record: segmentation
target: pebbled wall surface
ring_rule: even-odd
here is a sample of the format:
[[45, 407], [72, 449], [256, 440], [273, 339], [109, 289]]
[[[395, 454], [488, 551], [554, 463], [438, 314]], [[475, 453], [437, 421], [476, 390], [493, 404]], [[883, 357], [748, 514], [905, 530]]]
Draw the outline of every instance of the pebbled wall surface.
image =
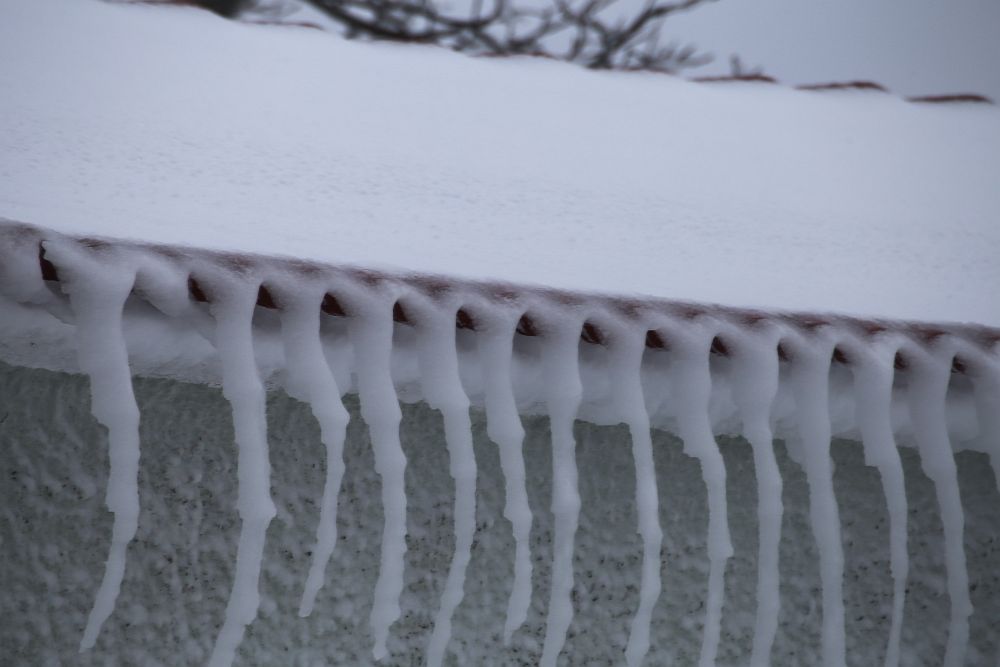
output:
[[[103, 570], [112, 519], [102, 504], [108, 466], [105, 434], [90, 415], [88, 383], [85, 377], [0, 365], [0, 665], [187, 665], [205, 662], [223, 617], [234, 568], [237, 536], [235, 450], [229, 406], [217, 388], [168, 380], [134, 379], [142, 419], [141, 512], [138, 537], [130, 547], [121, 596], [93, 651], [78, 655], [77, 646]], [[273, 491], [279, 514], [269, 529], [261, 581], [262, 607], [236, 654], [240, 665], [370, 665], [369, 618], [383, 523], [378, 480], [356, 397], [345, 397], [352, 419], [346, 447], [347, 470], [340, 498], [338, 545], [311, 618], [298, 618], [297, 610], [315, 537], [324, 472], [324, 451], [310, 409], [277, 391], [267, 401]], [[577, 451], [583, 507], [576, 541], [574, 618], [560, 663], [570, 666], [621, 663], [631, 618], [637, 605], [641, 545], [635, 530], [634, 476], [627, 429], [576, 423]], [[525, 418], [529, 500], [535, 517], [533, 532], [534, 590], [528, 620], [507, 648], [501, 643], [504, 617], [513, 571], [513, 537], [503, 514], [504, 486], [495, 446], [487, 439], [483, 414], [472, 412], [479, 477], [477, 531], [464, 599], [456, 614], [448, 661], [462, 665], [536, 664], [543, 641], [551, 556], [551, 461], [546, 417]], [[392, 628], [389, 665], [420, 665], [451, 557], [453, 489], [439, 414], [420, 403], [404, 406], [402, 442], [407, 457], [408, 541], [402, 619]], [[646, 665], [695, 664], [700, 646], [708, 568], [706, 554], [707, 498], [697, 461], [684, 455], [676, 437], [654, 430], [654, 446], [664, 531], [663, 592], [653, 614], [653, 641]], [[845, 552], [846, 631], [849, 665], [878, 665], [882, 660], [891, 607], [887, 517], [877, 471], [864, 465], [859, 443], [838, 440], [832, 449]], [[938, 665], [943, 654], [949, 616], [941, 524], [931, 482], [922, 474], [917, 450], [901, 448], [909, 502], [910, 574], [903, 632], [903, 665]], [[774, 665], [819, 665], [820, 589], [817, 553], [809, 524], [806, 478], [779, 442], [776, 448], [784, 483], [785, 510], [781, 554], [782, 611], [773, 656]], [[995, 665], [1000, 651], [1000, 499], [986, 455], [967, 451], [956, 454], [966, 524], [965, 539], [974, 612], [966, 664]], [[719, 665], [739, 665], [748, 657], [754, 622], [757, 548], [756, 495], [751, 449], [742, 439], [719, 439], [728, 472], [728, 502], [735, 553], [728, 568]]]

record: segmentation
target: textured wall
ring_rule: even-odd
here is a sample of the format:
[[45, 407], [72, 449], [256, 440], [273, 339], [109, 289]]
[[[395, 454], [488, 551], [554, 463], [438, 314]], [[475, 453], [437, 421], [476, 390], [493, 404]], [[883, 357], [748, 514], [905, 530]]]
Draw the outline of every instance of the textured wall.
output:
[[[93, 651], [79, 656], [76, 649], [101, 576], [112, 519], [102, 505], [107, 472], [106, 438], [89, 414], [87, 381], [81, 377], [0, 365], [0, 657], [0, 664], [187, 665], [205, 661], [221, 623], [233, 573], [237, 536], [235, 452], [229, 407], [218, 389], [163, 380], [135, 380], [142, 415], [141, 514], [137, 539], [130, 547], [122, 594]], [[314, 540], [324, 473], [324, 450], [308, 408], [276, 392], [268, 401], [273, 491], [279, 514], [270, 527], [261, 582], [262, 608], [239, 650], [237, 663], [249, 665], [369, 664], [368, 616], [379, 557], [383, 513], [367, 433], [351, 396], [346, 474], [340, 500], [338, 545], [311, 618], [300, 619], [297, 610]], [[620, 663], [638, 596], [641, 545], [635, 531], [634, 474], [627, 429], [576, 423], [583, 514], [576, 542], [575, 616], [563, 655], [564, 664]], [[533, 664], [539, 656], [544, 630], [551, 553], [550, 466], [547, 419], [528, 418], [525, 451], [533, 512], [534, 595], [528, 621], [507, 648], [501, 638], [513, 567], [513, 538], [503, 514], [504, 487], [495, 446], [486, 439], [483, 415], [474, 412], [473, 425], [479, 470], [478, 525], [464, 601], [456, 613], [450, 658], [460, 664]], [[421, 403], [404, 408], [403, 445], [408, 458], [407, 483], [409, 533], [403, 615], [390, 637], [391, 664], [420, 664], [452, 553], [452, 485], [439, 415]], [[646, 664], [692, 664], [699, 653], [707, 581], [705, 489], [697, 462], [683, 454], [679, 440], [656, 431], [654, 444], [664, 532], [663, 593], [653, 614], [653, 644]], [[888, 568], [887, 517], [877, 472], [865, 466], [859, 444], [838, 440], [833, 449], [845, 551], [848, 656], [851, 665], [879, 664], [889, 626], [892, 584]], [[932, 484], [922, 473], [916, 451], [902, 450], [910, 509], [910, 582], [903, 633], [904, 664], [935, 665], [943, 653], [949, 615], [941, 526]], [[818, 665], [820, 608], [818, 563], [808, 518], [808, 491], [803, 473], [778, 447], [786, 503], [782, 547], [782, 610], [774, 654], [774, 665]], [[966, 524], [965, 541], [974, 606], [967, 665], [993, 664], [1000, 642], [1000, 502], [986, 456], [965, 451], [957, 456]], [[755, 609], [756, 559], [756, 495], [751, 452], [745, 441], [723, 440], [735, 556], [729, 563], [719, 664], [738, 665], [750, 649]]]

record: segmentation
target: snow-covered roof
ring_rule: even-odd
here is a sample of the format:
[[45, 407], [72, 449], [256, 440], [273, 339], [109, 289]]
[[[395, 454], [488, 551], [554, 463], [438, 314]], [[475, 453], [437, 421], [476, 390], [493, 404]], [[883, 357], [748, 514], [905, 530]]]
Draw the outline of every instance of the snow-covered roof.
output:
[[658, 74], [597, 73], [543, 60], [477, 60], [430, 47], [353, 43], [317, 30], [239, 24], [190, 8], [81, 2], [9, 0], [0, 12], [0, 216], [68, 233], [273, 255], [344, 265], [520, 283], [587, 292], [651, 296], [732, 306], [1000, 325], [1000, 186], [1000, 110], [990, 105], [915, 105], [889, 95], [860, 91], [810, 92], [750, 83], [698, 84]]
[[[822, 649], [826, 665], [845, 663], [844, 562], [829, 448], [833, 435], [861, 439], [867, 463], [880, 469], [890, 510], [894, 612], [886, 654], [898, 656], [906, 577], [906, 496], [896, 443], [916, 445], [941, 507], [950, 616], [945, 664], [961, 664], [969, 642], [970, 587], [963, 547], [964, 515], [953, 451], [986, 451], [1000, 480], [1000, 307], [1000, 112], [988, 105], [922, 106], [862, 90], [802, 91], [742, 82], [700, 84], [654, 75], [597, 74], [550, 62], [473, 60], [435, 49], [347, 43], [323, 32], [235, 24], [196, 10], [81, 2], [10, 0], [0, 13], [0, 360], [89, 375], [94, 417], [107, 427], [111, 455], [107, 502], [115, 520], [107, 565], [80, 646], [90, 648], [113, 611], [139, 516], [139, 412], [130, 377], [151, 374], [220, 384], [232, 410], [238, 459], [240, 536], [231, 596], [209, 665], [229, 666], [260, 602], [258, 584], [268, 524], [272, 518], [265, 381], [310, 404], [329, 452], [323, 509], [337, 506], [336, 466], [348, 417], [339, 395], [357, 391], [383, 492], [384, 539], [370, 622], [375, 659], [388, 656], [391, 628], [399, 617], [407, 530], [400, 401], [423, 400], [442, 413], [456, 491], [456, 551], [428, 649], [428, 665], [442, 662], [475, 531], [476, 475], [468, 407], [483, 407], [489, 436], [501, 446], [509, 497], [526, 497], [520, 412], [547, 413], [552, 444], [554, 533], [551, 596], [540, 665], [556, 665], [573, 615], [573, 552], [579, 509], [573, 420], [628, 425], [636, 463], [636, 502], [644, 548], [640, 600], [625, 653], [629, 665], [640, 665], [648, 648], [652, 609], [660, 592], [661, 534], [650, 427], [672, 430], [701, 465], [709, 500], [709, 581], [701, 662], [715, 664], [730, 540], [724, 465], [714, 435], [741, 434], [754, 447], [761, 513], [775, 551], [781, 536], [781, 483], [771, 439], [787, 438], [806, 471], [822, 576]], [[760, 591], [753, 651], [768, 656], [774, 639], [779, 569], [773, 558]], [[523, 624], [532, 587], [529, 552], [520, 547], [505, 633]], [[321, 531], [300, 612], [308, 614], [336, 539]], [[510, 514], [516, 535], [530, 535], [530, 512]]]

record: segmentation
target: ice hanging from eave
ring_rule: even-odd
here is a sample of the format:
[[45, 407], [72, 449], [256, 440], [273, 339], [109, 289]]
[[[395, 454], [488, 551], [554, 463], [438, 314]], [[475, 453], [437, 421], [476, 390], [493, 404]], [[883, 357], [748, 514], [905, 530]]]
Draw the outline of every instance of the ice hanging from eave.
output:
[[478, 350], [484, 378], [484, 396], [488, 435], [498, 446], [501, 469], [505, 479], [505, 499], [504, 516], [510, 521], [515, 542], [514, 578], [509, 599], [504, 630], [504, 643], [508, 645], [513, 634], [526, 620], [531, 599], [532, 567], [529, 542], [532, 523], [532, 514], [528, 501], [523, 450], [524, 431], [515, 402], [511, 371], [514, 338], [517, 322], [517, 317], [495, 317], [491, 320], [480, 324]]
[[[842, 611], [843, 556], [831, 470], [831, 364], [843, 363], [851, 373], [855, 420], [867, 461], [881, 475], [889, 518], [889, 572], [893, 581], [893, 612], [886, 644], [886, 667], [897, 665], [907, 571], [906, 500], [896, 441], [914, 441], [938, 495], [945, 532], [948, 591], [952, 608], [946, 664], [960, 664], [968, 643], [970, 604], [962, 535], [963, 513], [946, 413], [950, 378], [961, 371], [975, 387], [976, 445], [997, 466], [1000, 389], [996, 349], [944, 332], [929, 342], [904, 330], [874, 336], [853, 325], [800, 326], [788, 318], [753, 324], [725, 315], [667, 316], [652, 309], [623, 318], [603, 300], [568, 308], [536, 294], [492, 304], [482, 293], [455, 285], [442, 296], [401, 280], [359, 281], [334, 273], [292, 280], [282, 271], [252, 270], [97, 246], [90, 248], [61, 241], [44, 244], [71, 307], [61, 310], [52, 293], [32, 287], [17, 293], [76, 326], [81, 367], [91, 374], [95, 416], [108, 427], [113, 451], [108, 500], [117, 524], [138, 515], [138, 498], [121, 490], [134, 489], [138, 443], [122, 320], [132, 293], [209, 338], [221, 360], [224, 395], [231, 402], [239, 452], [239, 509], [242, 525], [232, 593], [212, 664], [230, 664], [246, 626], [255, 618], [264, 535], [274, 511], [269, 495], [264, 391], [254, 357], [254, 311], [267, 284], [280, 319], [285, 388], [312, 405], [327, 452], [327, 475], [314, 558], [304, 582], [301, 611], [308, 612], [320, 589], [335, 534], [336, 493], [343, 473], [343, 435], [347, 422], [334, 372], [345, 372], [324, 359], [320, 307], [331, 290], [342, 298], [363, 416], [370, 429], [385, 507], [382, 555], [370, 621], [376, 658], [390, 658], [389, 639], [399, 611], [406, 557], [405, 459], [399, 442], [400, 410], [391, 367], [394, 305], [402, 303], [416, 334], [395, 351], [416, 355], [424, 399], [441, 409], [456, 483], [456, 548], [433, 630], [427, 634], [428, 662], [436, 665], [448, 651], [451, 618], [457, 614], [475, 521], [475, 468], [468, 414], [469, 398], [482, 389], [489, 435], [499, 448], [514, 546], [510, 553], [514, 574], [503, 635], [507, 641], [525, 620], [532, 593], [529, 535], [532, 521], [526, 493], [521, 426], [514, 395], [528, 391], [550, 416], [553, 452], [553, 511], [556, 517], [551, 588], [542, 663], [553, 664], [561, 654], [572, 617], [574, 537], [582, 501], [576, 485], [573, 421], [579, 417], [585, 372], [579, 347], [584, 312], [595, 311], [607, 319], [605, 337], [590, 342], [608, 347], [610, 389], [601, 398], [630, 429], [636, 466], [636, 497], [643, 558], [637, 607], [621, 657], [634, 666], [663, 639], [649, 635], [649, 616], [658, 603], [661, 530], [649, 426], [672, 423], [702, 467], [710, 510], [708, 534], [710, 570], [700, 662], [712, 665], [718, 649], [725, 563], [730, 554], [723, 467], [708, 406], [714, 385], [728, 385], [742, 431], [754, 451], [760, 518], [758, 589], [752, 665], [769, 664], [780, 600], [781, 477], [774, 462], [773, 430], [799, 437], [793, 451], [807, 472], [812, 527], [822, 548], [824, 663], [840, 664], [847, 659]], [[537, 322], [537, 346], [543, 383], [531, 389], [511, 373], [518, 318], [527, 309]], [[94, 627], [84, 634], [88, 643], [111, 612], [125, 563], [112, 557], [94, 605]], [[475, 354], [459, 353], [455, 330], [456, 307], [474, 302]], [[480, 365], [482, 387], [463, 388], [459, 370], [467, 362]], [[784, 423], [774, 417], [780, 384], [786, 393]], [[908, 407], [900, 424], [890, 419], [893, 399]], [[203, 295], [196, 299], [187, 278], [192, 267]], [[708, 359], [729, 358], [728, 372], [719, 372]], [[651, 354], [649, 332], [667, 341]], [[125, 553], [116, 531], [110, 553]], [[96, 354], [107, 363], [96, 369], [88, 360]], [[101, 411], [114, 396], [114, 416]]]
[[381, 477], [384, 518], [379, 572], [374, 592], [374, 601], [370, 617], [370, 626], [374, 642], [373, 657], [379, 661], [388, 655], [389, 629], [401, 614], [399, 598], [403, 588], [404, 559], [406, 551], [406, 500], [404, 477], [406, 458], [401, 446], [399, 432], [402, 414], [393, 385], [390, 366], [393, 333], [392, 302], [382, 298], [355, 298], [351, 313], [350, 336], [355, 353], [362, 416], [369, 428], [377, 473]]
[[80, 643], [80, 651], [92, 648], [104, 623], [113, 612], [125, 572], [127, 547], [137, 532], [139, 513], [138, 477], [140, 452], [139, 437], [139, 412], [133, 392], [125, 340], [122, 329], [123, 309], [135, 282], [135, 271], [106, 265], [107, 257], [87, 256], [78, 249], [62, 243], [49, 243], [44, 250], [60, 264], [64, 292], [68, 294], [75, 320], [80, 368], [89, 376], [91, 387], [91, 407], [94, 417], [108, 429], [110, 467], [106, 503], [114, 516], [111, 543], [104, 576], [99, 588]]
[[909, 569], [909, 557], [907, 549], [907, 503], [902, 465], [894, 438], [891, 416], [892, 393], [894, 374], [893, 370], [896, 349], [883, 341], [875, 344], [873, 352], [856, 345], [850, 349], [853, 363], [855, 400], [866, 463], [877, 468], [880, 473], [889, 516], [890, 568], [894, 583], [892, 620], [886, 650], [885, 667], [896, 667], [900, 660], [900, 645], [907, 577]]
[[268, 454], [264, 388], [259, 376], [254, 355], [252, 319], [258, 292], [256, 287], [228, 277], [213, 276], [214, 280], [204, 282], [210, 287], [211, 312], [216, 322], [214, 341], [222, 362], [223, 394], [231, 406], [238, 453], [238, 507], [241, 524], [233, 586], [226, 608], [224, 623], [217, 637], [209, 662], [210, 667], [227, 667], [232, 664], [246, 628], [256, 617], [260, 603], [259, 580], [267, 528], [276, 511], [270, 493], [270, 465]]
[[338, 496], [345, 470], [343, 451], [349, 415], [340, 398], [341, 392], [324, 356], [320, 334], [320, 304], [324, 297], [324, 290], [317, 288], [305, 289], [300, 285], [295, 289], [273, 290], [281, 307], [281, 330], [284, 356], [287, 373], [286, 388], [290, 396], [308, 403], [320, 427], [321, 439], [326, 447], [326, 475], [313, 558], [305, 584], [299, 608], [299, 616], [311, 615], [318, 592], [323, 584], [327, 564], [335, 548], [337, 537]]
[[951, 375], [953, 350], [949, 356], [946, 349], [933, 352], [911, 351], [908, 357], [910, 366], [907, 393], [914, 438], [920, 452], [923, 471], [934, 483], [944, 531], [946, 576], [951, 608], [948, 639], [943, 663], [943, 667], [958, 667], [964, 664], [969, 634], [969, 618], [973, 610], [969, 593], [969, 584], [963, 540], [965, 520], [959, 490], [956, 466], [946, 426], [945, 403]]
[[615, 397], [616, 411], [628, 426], [631, 438], [636, 482], [636, 503], [638, 518], [638, 531], [643, 543], [643, 554], [638, 608], [633, 619], [625, 653], [626, 661], [629, 667], [636, 667], [642, 663], [650, 647], [650, 627], [653, 610], [661, 591], [661, 566], [663, 533], [659, 520], [659, 501], [649, 417], [642, 385], [642, 362], [645, 349], [646, 329], [627, 328], [614, 332], [610, 342], [611, 354], [612, 391]]
[[753, 450], [754, 467], [758, 490], [758, 558], [757, 607], [750, 667], [769, 667], [771, 660], [771, 652], [778, 626], [778, 616], [780, 609], [780, 575], [779, 552], [783, 511], [782, 493], [783, 485], [773, 447], [772, 410], [779, 384], [778, 335], [773, 329], [762, 332], [748, 333], [738, 338], [739, 344], [734, 347], [733, 393], [742, 424], [741, 431]]
[[449, 470], [455, 484], [454, 517], [455, 548], [427, 651], [426, 664], [432, 667], [440, 667], [451, 636], [452, 617], [463, 597], [466, 571], [471, 558], [472, 545], [476, 527], [476, 462], [473, 448], [469, 401], [460, 382], [455, 334], [456, 307], [440, 313], [428, 308], [416, 321], [419, 328], [417, 350], [424, 398], [428, 405], [441, 411], [444, 423], [444, 432], [449, 458]]
[[823, 337], [813, 341], [794, 338], [788, 346], [794, 362], [789, 369], [790, 383], [794, 392], [798, 433], [789, 442], [789, 455], [805, 470], [809, 491], [810, 519], [819, 554], [822, 591], [822, 653], [824, 667], [838, 667], [846, 663], [843, 588], [844, 559], [838, 506], [833, 486], [833, 466], [830, 454], [832, 436], [829, 407], [829, 374], [834, 344]]
[[552, 452], [552, 471], [553, 475], [551, 509], [554, 519], [553, 556], [550, 596], [545, 635], [540, 663], [544, 667], [554, 667], [564, 644], [573, 613], [572, 599], [574, 542], [579, 520], [581, 500], [579, 495], [573, 426], [582, 397], [582, 389], [578, 368], [578, 344], [580, 327], [559, 323], [546, 332], [542, 342], [542, 372], [544, 387], [544, 399], [549, 418]]

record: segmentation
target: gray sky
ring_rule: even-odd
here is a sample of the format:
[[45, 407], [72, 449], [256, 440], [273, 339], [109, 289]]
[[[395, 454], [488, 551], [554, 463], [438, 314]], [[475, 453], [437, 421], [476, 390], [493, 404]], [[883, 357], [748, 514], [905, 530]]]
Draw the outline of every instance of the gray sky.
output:
[[1000, 101], [1000, 0], [720, 0], [671, 19], [665, 26], [664, 36], [696, 43], [700, 48], [715, 53], [718, 61], [699, 72], [727, 71], [729, 54], [738, 53], [747, 65], [763, 67], [766, 72], [787, 83], [805, 83], [852, 79], [870, 79], [881, 83], [899, 94], [908, 95], [954, 92], [979, 92]]
[[[717, 57], [714, 63], [693, 71], [699, 74], [729, 73], [729, 55], [737, 53], [748, 67], [762, 67], [765, 72], [788, 84], [813, 83], [859, 79], [876, 81], [901, 96], [966, 92], [985, 94], [1000, 103], [1000, 0], [717, 0], [670, 18], [664, 25], [664, 39], [693, 44]], [[649, 0], [618, 0], [606, 12], [630, 16]], [[438, 0], [441, 4], [461, 13], [473, 0]], [[520, 3], [550, 7], [555, 0], [514, 0]]]

